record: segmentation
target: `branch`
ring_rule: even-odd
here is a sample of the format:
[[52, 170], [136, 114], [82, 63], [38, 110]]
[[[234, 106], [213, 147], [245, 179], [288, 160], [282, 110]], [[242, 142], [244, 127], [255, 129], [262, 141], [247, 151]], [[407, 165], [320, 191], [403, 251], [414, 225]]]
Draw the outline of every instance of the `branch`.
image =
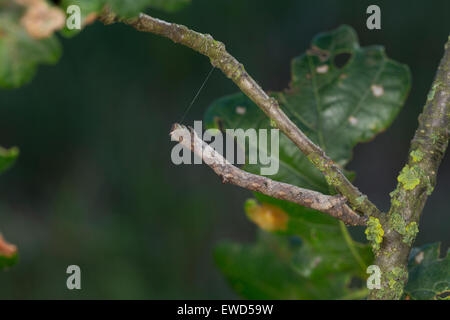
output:
[[399, 182], [396, 189], [391, 194], [391, 208], [386, 218], [382, 223], [385, 235], [380, 250], [377, 254], [376, 263], [381, 269], [383, 275], [382, 282], [382, 290], [372, 290], [369, 298], [374, 299], [397, 299], [401, 297], [403, 288], [407, 280], [407, 262], [413, 242], [418, 231], [419, 219], [427, 199], [431, 194], [436, 183], [436, 178], [439, 166], [447, 148], [450, 135], [450, 36], [447, 44], [434, 81], [430, 90], [423, 112], [419, 117], [419, 126], [411, 143], [408, 162], [403, 168], [398, 178]]
[[170, 39], [175, 42], [188, 47], [210, 58], [211, 64], [218, 68], [240, 88], [269, 118], [273, 120], [279, 129], [305, 154], [324, 175], [329, 177], [329, 180], [339, 193], [346, 197], [354, 209], [367, 215], [380, 216], [380, 212], [373, 203], [368, 200], [345, 176], [339, 168], [324, 152], [321, 148], [313, 143], [289, 118], [282, 110], [276, 100], [268, 95], [245, 70], [243, 65], [227, 52], [224, 44], [215, 40], [209, 35], [199, 33], [189, 29], [185, 26], [166, 22], [141, 13], [138, 17], [129, 19], [122, 19], [106, 8], [100, 18], [104, 24], [111, 24], [115, 22], [122, 22], [131, 26], [140, 31], [153, 33]]
[[296, 203], [302, 206], [317, 210], [325, 213], [340, 220], [349, 225], [366, 225], [367, 218], [359, 215], [351, 209], [345, 204], [346, 198], [342, 196], [331, 196], [322, 194], [314, 191], [301, 188], [288, 184], [272, 180], [268, 178], [246, 172], [234, 166], [210, 146], [198, 137], [194, 130], [190, 130], [183, 126], [175, 124], [170, 134], [172, 141], [176, 141], [196, 154], [222, 178], [223, 183], [230, 183], [252, 191], [260, 192], [271, 197]]

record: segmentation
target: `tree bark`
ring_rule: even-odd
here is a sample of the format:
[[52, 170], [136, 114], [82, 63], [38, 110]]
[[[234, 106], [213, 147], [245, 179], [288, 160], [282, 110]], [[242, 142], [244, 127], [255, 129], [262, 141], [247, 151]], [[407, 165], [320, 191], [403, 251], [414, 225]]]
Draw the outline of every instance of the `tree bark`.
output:
[[434, 81], [430, 90], [423, 112], [419, 117], [419, 126], [411, 143], [408, 162], [403, 168], [398, 178], [397, 188], [391, 194], [391, 207], [387, 215], [381, 222], [384, 232], [384, 237], [380, 249], [376, 254], [375, 264], [380, 267], [382, 274], [381, 290], [370, 290], [369, 299], [400, 299], [407, 281], [407, 261], [415, 238], [418, 231], [419, 220], [427, 199], [432, 192], [436, 182], [436, 178], [439, 166], [447, 148], [450, 133], [450, 36], [447, 44]]
[[167, 22], [141, 13], [138, 17], [129, 19], [122, 19], [106, 8], [100, 18], [104, 24], [111, 24], [117, 22], [122, 22], [131, 26], [140, 31], [153, 33], [170, 39], [174, 42], [188, 47], [208, 57], [214, 67], [218, 68], [240, 88], [276, 125], [312, 162], [328, 179], [338, 192], [344, 196], [355, 210], [362, 214], [377, 217], [381, 214], [377, 207], [348, 180], [340, 169], [325, 153], [320, 147], [316, 145], [297, 127], [281, 109], [276, 99], [270, 97], [246, 71], [243, 65], [227, 52], [224, 44], [213, 39], [212, 35], [199, 33], [189, 29], [185, 26]]

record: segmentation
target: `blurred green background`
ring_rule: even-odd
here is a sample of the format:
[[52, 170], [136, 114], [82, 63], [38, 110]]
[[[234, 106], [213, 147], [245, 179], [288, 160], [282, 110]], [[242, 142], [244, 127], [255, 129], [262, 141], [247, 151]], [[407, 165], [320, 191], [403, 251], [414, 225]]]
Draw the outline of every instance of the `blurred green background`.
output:
[[[147, 299], [237, 298], [214, 265], [212, 248], [219, 240], [252, 241], [257, 228], [247, 220], [242, 209], [243, 202], [251, 193], [222, 183], [207, 166], [174, 166], [170, 160], [171, 143], [168, 134], [172, 123], [177, 122], [210, 69], [208, 60], [190, 50], [153, 35], [140, 33], [124, 25], [104, 26], [97, 22], [73, 39], [63, 39], [64, 54], [58, 66], [42, 66], [33, 82], [18, 90], [0, 92], [0, 146], [18, 146], [22, 152], [15, 166], [0, 178], [0, 230], [9, 241], [19, 245], [21, 263], [0, 275], [0, 298], [46, 299], [50, 298]], [[175, 15], [150, 10], [154, 16], [184, 24], [224, 42], [229, 50], [267, 91], [286, 88], [290, 78], [290, 60], [306, 50], [315, 34], [347, 23], [357, 30], [362, 45], [383, 44], [389, 56], [410, 66], [413, 77], [412, 91], [402, 112], [391, 128], [370, 143], [358, 146], [350, 167], [359, 173], [355, 182], [380, 208], [387, 209], [389, 204], [388, 194], [395, 186], [397, 173], [405, 161], [409, 145], [450, 30], [450, 1], [397, 1], [193, 0], [192, 5]], [[417, 245], [442, 240], [444, 252], [450, 243], [450, 218], [448, 200], [450, 185], [450, 162], [448, 154], [440, 168], [438, 184], [425, 209]], [[184, 122], [191, 125], [194, 119], [201, 119], [204, 111], [214, 99], [238, 91], [217, 69]], [[372, 31], [366, 29], [366, 7], [378, 3], [382, 12], [382, 30]], [[72, 264], [80, 265], [82, 272], [82, 290], [66, 290], [66, 267]]]

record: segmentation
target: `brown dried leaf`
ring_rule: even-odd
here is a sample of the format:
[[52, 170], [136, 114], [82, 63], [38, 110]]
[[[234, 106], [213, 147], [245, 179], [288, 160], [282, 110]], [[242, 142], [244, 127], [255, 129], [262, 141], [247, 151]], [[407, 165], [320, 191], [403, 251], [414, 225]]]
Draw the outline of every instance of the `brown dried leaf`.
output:
[[22, 1], [26, 3], [27, 9], [24, 15], [21, 19], [21, 23], [30, 35], [32, 37], [36, 39], [48, 38], [52, 35], [54, 31], [61, 29], [65, 24], [66, 17], [63, 11], [58, 8], [49, 6], [44, 0], [15, 0], [18, 1]]
[[7, 256], [5, 257], [10, 257], [14, 255], [17, 251], [17, 247], [5, 241], [2, 235], [0, 233], [0, 255]]

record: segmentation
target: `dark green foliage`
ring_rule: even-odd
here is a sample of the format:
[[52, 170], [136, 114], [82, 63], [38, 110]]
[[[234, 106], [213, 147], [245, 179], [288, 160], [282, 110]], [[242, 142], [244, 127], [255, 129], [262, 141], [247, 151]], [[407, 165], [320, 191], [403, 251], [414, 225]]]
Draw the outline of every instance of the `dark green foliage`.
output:
[[[352, 149], [357, 143], [367, 141], [388, 127], [401, 109], [410, 87], [410, 74], [407, 67], [387, 58], [382, 47], [360, 48], [355, 33], [349, 26], [343, 26], [333, 31], [318, 35], [307, 53], [293, 60], [291, 87], [285, 92], [272, 93], [284, 110], [305, 133], [343, 167], [348, 163], [352, 155]], [[255, 244], [222, 243], [215, 251], [216, 262], [237, 292], [244, 297], [258, 299], [330, 299], [363, 298], [367, 292], [364, 288], [365, 268], [374, 261], [369, 246], [351, 240], [345, 225], [327, 215], [286, 202], [255, 194], [258, 201], [278, 208], [287, 215], [286, 228], [271, 232], [261, 231]], [[23, 11], [16, 6], [4, 7], [6, 0], [0, 0], [0, 87], [17, 88], [31, 80], [39, 64], [52, 64], [58, 62], [62, 50], [56, 36], [38, 40], [31, 37], [19, 23]], [[449, 256], [439, 259], [439, 244], [432, 244], [413, 250], [409, 264], [409, 281], [405, 291], [411, 299], [443, 299], [449, 296], [450, 273]], [[224, 128], [271, 128], [270, 120], [242, 93], [217, 100], [208, 111], [205, 117], [209, 127]], [[321, 174], [285, 135], [280, 135], [280, 170], [275, 179], [326, 193], [333, 193]], [[191, 0], [63, 0], [61, 6], [64, 11], [71, 3], [81, 6], [82, 22], [90, 15], [91, 20], [107, 4], [121, 17], [131, 17], [148, 8], [171, 12], [183, 8]], [[17, 158], [18, 152], [15, 148], [8, 150], [0, 148], [0, 173], [10, 167]], [[7, 257], [0, 255], [0, 269], [11, 267], [17, 262], [17, 254]], [[258, 173], [261, 165], [246, 165], [245, 170]], [[79, 32], [62, 29], [63, 35], [71, 36]], [[245, 108], [245, 114], [236, 112], [236, 107]], [[356, 277], [360, 282], [352, 282]]]
[[[360, 48], [353, 28], [342, 26], [336, 30], [318, 35], [313, 41], [311, 48], [306, 54], [294, 59], [292, 66], [292, 82], [288, 91], [272, 94], [280, 103], [283, 109], [300, 128], [338, 163], [343, 166], [350, 161], [355, 144], [369, 140], [389, 126], [402, 107], [410, 87], [410, 73], [407, 67], [387, 58], [382, 47]], [[216, 261], [235, 289], [244, 297], [256, 299], [262, 298], [335, 299], [350, 297], [361, 298], [365, 293], [360, 287], [348, 288], [352, 278], [366, 279], [366, 266], [371, 264], [373, 258], [367, 245], [354, 242], [348, 234], [345, 226], [338, 221], [321, 213], [289, 203], [256, 194], [259, 202], [272, 204], [284, 210], [289, 217], [286, 231], [277, 231], [278, 236], [270, 238], [270, 243], [260, 241], [253, 245], [225, 244], [220, 246], [216, 252]], [[224, 129], [231, 128], [271, 128], [271, 123], [259, 108], [241, 93], [220, 99], [211, 105], [204, 118], [208, 127]], [[329, 194], [330, 188], [321, 174], [287, 137], [280, 135], [280, 171], [270, 178]], [[261, 165], [245, 165], [245, 170], [258, 174]], [[302, 245], [291, 246], [291, 237], [302, 239]], [[344, 53], [348, 61], [338, 61]], [[282, 259], [274, 258], [281, 255]]]
[[405, 291], [412, 299], [448, 299], [450, 296], [450, 255], [447, 253], [443, 258], [439, 258], [440, 252], [440, 243], [431, 243], [418, 248], [414, 248], [411, 253], [408, 267], [409, 275], [409, 279]]

